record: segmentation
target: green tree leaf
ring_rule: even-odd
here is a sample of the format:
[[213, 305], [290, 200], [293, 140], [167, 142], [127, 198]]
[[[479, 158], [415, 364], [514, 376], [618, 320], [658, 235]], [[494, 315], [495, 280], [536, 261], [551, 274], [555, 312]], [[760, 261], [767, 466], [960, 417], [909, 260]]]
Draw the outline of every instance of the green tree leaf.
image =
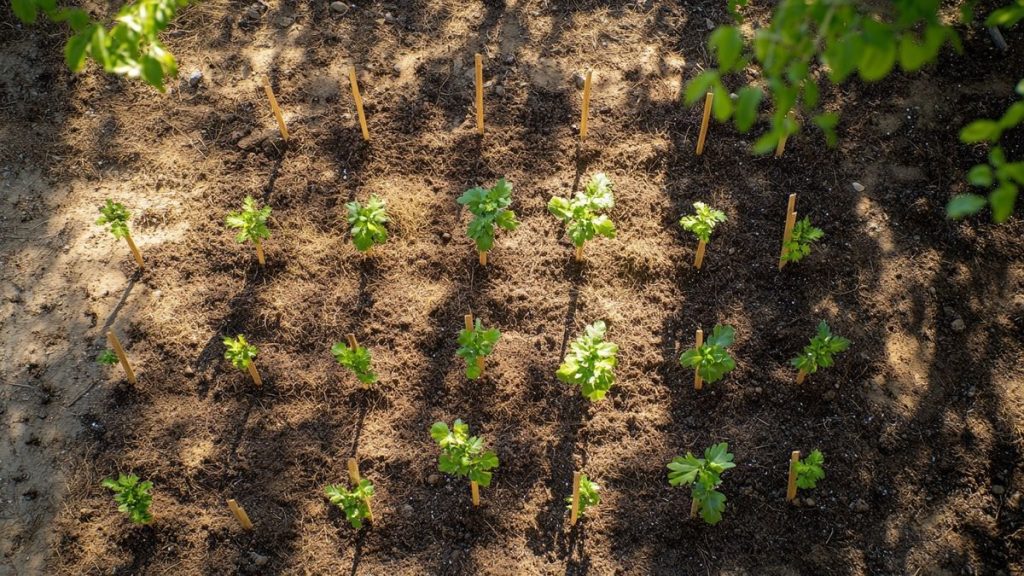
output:
[[988, 203], [984, 197], [973, 194], [959, 194], [952, 199], [947, 206], [947, 217], [954, 219], [959, 219], [976, 213], [982, 209]]

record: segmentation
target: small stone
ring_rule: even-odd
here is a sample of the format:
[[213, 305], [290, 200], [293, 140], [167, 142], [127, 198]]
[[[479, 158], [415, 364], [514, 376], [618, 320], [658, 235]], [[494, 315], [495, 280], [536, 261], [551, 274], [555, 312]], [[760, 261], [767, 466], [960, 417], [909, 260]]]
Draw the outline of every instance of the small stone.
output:
[[199, 70], [195, 70], [190, 73], [188, 78], [188, 82], [190, 86], [194, 88], [199, 85], [203, 78], [203, 73]]
[[832, 401], [836, 398], [836, 394], [834, 390], [828, 390], [823, 394], [823, 398], [827, 401]]
[[505, 94], [505, 90], [503, 86], [501, 85], [497, 85], [494, 89], [495, 94], [498, 96], [502, 96]]
[[437, 485], [441, 480], [440, 476], [437, 474], [432, 474], [428, 476], [427, 480], [428, 484], [433, 485]]
[[995, 495], [1000, 496], [998, 495], [1002, 495], [1005, 493], [1005, 489], [1006, 488], [1001, 485], [992, 485], [991, 488], [991, 492]]
[[413, 514], [414, 510], [412, 506], [408, 504], [404, 504], [400, 509], [401, 514], [404, 516], [410, 516]]
[[266, 565], [269, 561], [269, 557], [254, 552], [250, 552], [249, 555], [250, 559], [255, 566], [262, 566]]
[[714, 30], [715, 28], [715, 23], [709, 18], [705, 18], [705, 24], [708, 30]]
[[954, 332], [960, 332], [964, 331], [966, 327], [963, 318], [955, 318], [951, 324], [951, 327]]
[[184, 370], [184, 374], [189, 377], [194, 376], [195, 374], [195, 370], [190, 366], [186, 366]]
[[866, 189], [865, 188], [861, 183], [857, 182], [853, 182], [852, 185], [853, 189], [857, 192], [862, 192]]
[[414, 263], [416, 267], [421, 268], [426, 267], [427, 265], [427, 260], [423, 259], [417, 259]]
[[394, 23], [398, 20], [394, 17], [392, 13], [389, 12], [385, 14], [384, 18], [386, 22], [390, 23]]
[[287, 28], [291, 26], [295, 23], [295, 18], [290, 16], [280, 16], [276, 19], [275, 24], [280, 28]]
[[870, 506], [862, 499], [856, 499], [850, 506], [851, 510], [857, 513], [865, 513], [870, 511]]
[[762, 393], [763, 389], [763, 388], [759, 386], [754, 388], [754, 392], [757, 393]]
[[345, 14], [349, 9], [348, 5], [343, 2], [339, 1], [335, 1], [330, 4], [330, 10], [335, 13], [341, 14]]
[[738, 94], [734, 92], [729, 95], [731, 100], [738, 100]]
[[816, 501], [812, 498], [804, 498], [803, 500], [803, 504], [808, 507], [815, 507], [816, 503]]
[[515, 61], [515, 55], [513, 54], [508, 54], [507, 56], [506, 54], [504, 61], [506, 65], [510, 65], [514, 63]]
[[577, 89], [582, 90], [585, 84], [585, 76], [581, 73], [578, 72], [574, 74], [573, 79]]
[[442, 239], [446, 241], [449, 241], [451, 238], [451, 234], [447, 232], [444, 232], [442, 235]]

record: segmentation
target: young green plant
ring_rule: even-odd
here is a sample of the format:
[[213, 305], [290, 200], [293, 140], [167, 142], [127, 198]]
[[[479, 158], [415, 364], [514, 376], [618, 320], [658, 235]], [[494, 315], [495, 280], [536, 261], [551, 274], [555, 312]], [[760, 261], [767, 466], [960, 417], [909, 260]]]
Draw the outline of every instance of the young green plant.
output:
[[134, 474], [120, 474], [117, 479], [109, 478], [102, 480], [101, 485], [115, 492], [114, 500], [118, 505], [118, 510], [127, 514], [131, 522], [138, 524], [146, 524], [152, 521], [153, 517], [149, 510], [152, 500], [151, 492], [153, 485], [151, 481], [142, 481]]
[[474, 216], [467, 229], [468, 236], [475, 241], [481, 266], [487, 264], [487, 254], [493, 246], [496, 227], [506, 230], [515, 230], [519, 225], [516, 214], [507, 207], [511, 204], [511, 196], [512, 186], [502, 177], [494, 186], [488, 189], [477, 187], [468, 190], [457, 199], [458, 203], [464, 205]]
[[470, 479], [473, 505], [479, 506], [479, 486], [489, 487], [492, 479], [492, 470], [498, 468], [499, 460], [493, 451], [484, 451], [483, 437], [469, 436], [469, 426], [457, 418], [450, 429], [444, 422], [435, 422], [430, 429], [431, 437], [437, 442], [441, 450], [439, 458], [439, 470], [445, 473]]
[[569, 351], [556, 373], [558, 379], [570, 385], [579, 386], [582, 394], [591, 401], [602, 400], [615, 382], [614, 370], [617, 364], [618, 345], [604, 341], [607, 327], [603, 321], [598, 321], [585, 328], [584, 334], [571, 343]]
[[784, 263], [798, 262], [811, 253], [811, 245], [823, 237], [825, 233], [820, 229], [813, 226], [809, 218], [806, 217], [795, 223], [791, 232], [789, 240], [784, 242], [782, 252], [780, 266]]
[[348, 345], [340, 342], [334, 344], [331, 349], [332, 354], [340, 365], [351, 370], [362, 384], [363, 388], [367, 389], [379, 379], [372, 367], [372, 358], [368, 349], [359, 345], [354, 335], [348, 334]]
[[222, 338], [226, 349], [224, 357], [238, 370], [247, 370], [257, 386], [262, 386], [262, 380], [259, 373], [255, 368], [254, 361], [258, 353], [258, 349], [254, 346], [248, 343], [244, 335], [240, 334], [235, 338], [229, 337]]
[[458, 342], [460, 346], [455, 353], [466, 360], [466, 376], [470, 379], [476, 379], [482, 376], [484, 371], [484, 359], [493, 353], [494, 347], [500, 338], [500, 331], [495, 328], [485, 330], [480, 319], [473, 320], [472, 314], [466, 314], [465, 319], [465, 328], [458, 333]]
[[710, 384], [721, 380], [727, 373], [735, 368], [735, 361], [725, 349], [735, 341], [735, 332], [732, 326], [716, 324], [710, 338], [703, 342], [703, 332], [699, 329], [696, 346], [683, 352], [679, 361], [682, 366], [695, 369], [695, 389], [701, 389], [704, 381]]
[[247, 195], [243, 202], [242, 211], [229, 214], [226, 218], [226, 225], [231, 228], [240, 230], [235, 238], [238, 243], [253, 242], [255, 247], [259, 264], [265, 266], [265, 259], [261, 241], [270, 237], [270, 232], [267, 226], [267, 221], [272, 211], [270, 207], [257, 208], [255, 199]]
[[713, 525], [720, 521], [725, 507], [726, 496], [717, 490], [721, 483], [721, 473], [734, 467], [733, 454], [728, 453], [728, 443], [720, 443], [705, 449], [704, 458], [697, 458], [688, 451], [685, 457], [676, 457], [667, 465], [669, 482], [671, 486], [690, 485], [693, 502], [691, 508], [691, 517], [695, 517], [698, 510], [706, 523]]
[[563, 197], [552, 197], [548, 204], [548, 211], [566, 223], [566, 234], [575, 246], [575, 260], [582, 260], [584, 244], [596, 236], [602, 236], [606, 238], [614, 238], [616, 233], [615, 226], [609, 217], [600, 213], [614, 208], [613, 184], [604, 173], [599, 172], [593, 175], [588, 183], [571, 200]]
[[600, 486], [596, 483], [591, 481], [586, 474], [577, 471], [574, 474], [572, 496], [566, 498], [567, 507], [570, 511], [570, 523], [574, 526], [580, 516], [585, 516], [586, 510], [590, 507], [600, 503]]
[[101, 215], [96, 224], [100, 225], [109, 225], [109, 230], [114, 237], [119, 239], [123, 237], [128, 245], [136, 262], [140, 269], [144, 267], [143, 258], [130, 233], [128, 223], [130, 215], [123, 204], [114, 202], [110, 199], [106, 199], [105, 204], [98, 209]]
[[824, 457], [820, 450], [815, 449], [806, 458], [800, 459], [800, 451], [793, 451], [791, 455], [786, 500], [792, 502], [796, 499], [797, 488], [804, 489], [812, 489], [816, 487], [818, 481], [826, 476], [823, 468]]
[[693, 233], [699, 240], [694, 262], [694, 267], [699, 270], [702, 265], [707, 244], [714, 229], [718, 223], [724, 222], [728, 219], [723, 212], [709, 207], [702, 202], [695, 202], [693, 206], [695, 210], [695, 214], [683, 216], [678, 223], [682, 228]]
[[801, 354], [790, 360], [790, 364], [798, 369], [796, 384], [801, 384], [809, 374], [813, 374], [820, 368], [831, 367], [834, 363], [834, 355], [849, 348], [850, 344], [849, 340], [840, 336], [833, 335], [826, 321], [821, 321], [818, 326], [817, 333], [804, 348]]
[[382, 245], [388, 240], [388, 233], [385, 223], [389, 221], [386, 210], [386, 202], [375, 195], [371, 195], [365, 206], [356, 201], [345, 204], [348, 211], [348, 221], [351, 226], [351, 234], [354, 245], [361, 253], [369, 250], [375, 245]]
[[374, 493], [373, 483], [366, 479], [361, 479], [351, 491], [341, 484], [328, 485], [323, 489], [329, 501], [343, 511], [346, 518], [355, 529], [361, 528], [364, 521], [372, 519], [369, 503], [369, 499]]
[[95, 360], [99, 364], [109, 366], [119, 363], [119, 358], [113, 350], [109, 349], [105, 349], [99, 353]]

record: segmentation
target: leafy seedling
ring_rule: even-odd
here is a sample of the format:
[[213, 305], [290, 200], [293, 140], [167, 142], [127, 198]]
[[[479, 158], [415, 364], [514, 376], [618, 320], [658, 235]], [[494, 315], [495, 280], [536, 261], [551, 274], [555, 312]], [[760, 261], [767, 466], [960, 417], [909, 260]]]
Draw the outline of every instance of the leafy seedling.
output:
[[667, 476], [671, 486], [685, 484], [691, 486], [691, 495], [696, 507], [699, 507], [701, 515], [706, 523], [713, 525], [720, 521], [725, 507], [726, 496], [717, 490], [721, 483], [721, 475], [724, 471], [735, 467], [732, 454], [728, 453], [728, 443], [720, 443], [705, 449], [704, 458], [697, 458], [689, 451], [685, 457], [675, 457], [667, 466], [670, 471]]
[[723, 212], [709, 207], [702, 202], [697, 202], [693, 204], [696, 214], [684, 216], [680, 219], [679, 223], [682, 228], [692, 233], [697, 237], [699, 241], [706, 243], [710, 241], [710, 237], [714, 229], [718, 223], [724, 222], [728, 219]]
[[557, 378], [567, 384], [579, 386], [582, 394], [592, 401], [602, 400], [615, 382], [614, 369], [617, 363], [618, 345], [604, 341], [607, 326], [602, 320], [585, 327], [585, 332], [570, 345], [569, 351], [556, 373]]
[[113, 350], [105, 349], [100, 352], [95, 361], [99, 364], [104, 365], [113, 365], [119, 363], [119, 358]]
[[331, 349], [332, 354], [340, 365], [351, 370], [365, 387], [377, 382], [378, 378], [372, 367], [372, 360], [371, 355], [368, 349], [357, 344], [355, 346], [339, 342], [333, 345]]
[[811, 244], [822, 238], [825, 233], [820, 229], [815, 227], [811, 224], [810, 219], [805, 217], [794, 225], [792, 232], [791, 239], [785, 243], [785, 250], [782, 260], [786, 262], [797, 262], [811, 253]]
[[361, 479], [356, 488], [349, 490], [341, 484], [325, 486], [324, 491], [330, 502], [342, 510], [353, 528], [357, 529], [361, 528], [364, 521], [370, 517], [368, 498], [374, 494], [374, 486], [368, 479]]
[[486, 264], [485, 254], [493, 247], [496, 227], [511, 231], [516, 229], [519, 225], [516, 214], [507, 208], [511, 203], [511, 196], [512, 186], [502, 177], [494, 186], [488, 189], [477, 187], [468, 190], [457, 199], [458, 203], [464, 205], [474, 216], [468, 227], [467, 233], [469, 237], [475, 241], [477, 249], [481, 256], [481, 263]]
[[436, 441], [441, 449], [439, 460], [439, 470], [448, 474], [467, 478], [483, 487], [489, 486], [492, 478], [492, 470], [498, 468], [499, 460], [494, 452], [484, 450], [482, 437], [469, 436], [469, 426], [457, 418], [450, 429], [444, 422], [435, 422], [430, 429], [431, 437]]
[[[591, 481], [586, 474], [581, 474], [579, 488], [579, 508], [578, 515], [585, 516], [587, 509], [600, 503], [600, 496], [599, 492], [601, 488], [597, 483]], [[567, 509], [571, 510], [572, 506], [572, 496], [566, 498], [567, 505]]]
[[823, 469], [824, 457], [820, 450], [815, 449], [806, 457], [793, 463], [797, 477], [796, 483], [798, 488], [805, 489], [811, 489], [816, 488], [817, 482], [825, 477], [825, 473]]
[[102, 225], [109, 225], [109, 230], [114, 237], [120, 239], [128, 237], [130, 234], [128, 226], [128, 220], [130, 215], [123, 204], [114, 202], [110, 199], [106, 199], [105, 204], [100, 207], [99, 211], [101, 215], [95, 224]]
[[109, 478], [102, 480], [101, 485], [115, 492], [114, 500], [118, 503], [118, 510], [127, 514], [132, 523], [141, 524], [146, 524], [152, 521], [153, 517], [149, 510], [152, 500], [151, 491], [153, 484], [149, 481], [142, 481], [133, 474], [128, 475], [120, 474], [117, 479]]
[[584, 244], [596, 236], [614, 238], [616, 233], [615, 226], [608, 216], [599, 213], [613, 208], [614, 202], [612, 183], [605, 174], [600, 172], [593, 175], [588, 183], [571, 199], [553, 196], [548, 204], [548, 211], [566, 223], [566, 233], [576, 248], [577, 260], [581, 257]]
[[226, 218], [226, 225], [230, 228], [239, 230], [235, 241], [239, 243], [253, 242], [256, 248], [258, 259], [261, 265], [265, 263], [261, 241], [270, 237], [270, 232], [267, 226], [267, 221], [271, 213], [271, 207], [257, 208], [256, 202], [250, 195], [244, 199], [242, 211], [229, 214]]
[[494, 347], [500, 338], [500, 331], [495, 328], [485, 330], [480, 320], [476, 318], [473, 330], [462, 329], [459, 333], [458, 338], [459, 347], [455, 354], [466, 359], [466, 376], [470, 379], [477, 379], [482, 375], [484, 358], [492, 354]]
[[376, 245], [384, 244], [388, 238], [388, 232], [384, 224], [389, 220], [386, 211], [386, 202], [375, 195], [371, 195], [365, 207], [356, 201], [346, 204], [353, 243], [359, 252], [364, 252]]
[[834, 363], [834, 355], [849, 348], [851, 341], [842, 337], [833, 335], [829, 327], [825, 321], [821, 321], [818, 326], [817, 333], [810, 341], [801, 354], [789, 362], [798, 369], [797, 383], [802, 383], [807, 375], [815, 373], [819, 368], [831, 367]]
[[236, 338], [228, 337], [223, 338], [223, 343], [226, 347], [225, 355], [225, 359], [229, 360], [233, 366], [239, 370], [246, 370], [251, 364], [253, 360], [258, 354], [258, 349], [254, 346], [248, 343], [243, 335], [239, 334]]
[[731, 326], [715, 324], [711, 337], [699, 347], [689, 349], [682, 353], [679, 361], [682, 366], [694, 368], [703, 380], [709, 383], [713, 383], [722, 379], [724, 375], [735, 368], [735, 362], [726, 350], [735, 340], [735, 331]]

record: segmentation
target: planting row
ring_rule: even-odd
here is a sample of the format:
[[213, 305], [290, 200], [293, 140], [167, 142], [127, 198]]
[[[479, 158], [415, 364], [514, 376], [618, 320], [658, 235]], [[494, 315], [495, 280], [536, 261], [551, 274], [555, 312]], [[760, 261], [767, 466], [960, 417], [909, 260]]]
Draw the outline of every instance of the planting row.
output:
[[[667, 481], [672, 486], [689, 486], [692, 500], [690, 516], [695, 518], [699, 514], [706, 523], [713, 525], [721, 521], [727, 498], [719, 489], [722, 483], [721, 474], [735, 466], [727, 443], [718, 443], [706, 449], [701, 459], [690, 452], [672, 459], [667, 465]], [[499, 459], [493, 451], [485, 449], [484, 437], [469, 435], [469, 425], [456, 418], [451, 427], [444, 422], [435, 422], [428, 431], [439, 447], [438, 469], [446, 474], [469, 479], [473, 506], [480, 505], [479, 487], [489, 487], [495, 470], [499, 468]], [[364, 522], [374, 520], [370, 504], [375, 489], [372, 481], [360, 477], [355, 460], [349, 460], [351, 489], [342, 484], [324, 485], [324, 493], [330, 503], [340, 508], [354, 528], [361, 528]], [[153, 482], [139, 480], [138, 476], [121, 474], [118, 478], [106, 478], [101, 485], [112, 490], [119, 510], [127, 514], [132, 523], [145, 524], [153, 521], [151, 510]], [[825, 477], [823, 453], [816, 449], [801, 460], [798, 452], [792, 453], [786, 497], [789, 502], [795, 500], [797, 489], [812, 489]], [[565, 498], [570, 515], [570, 523], [575, 524], [590, 508], [599, 504], [601, 487], [580, 471], [574, 474], [572, 494]], [[228, 504], [244, 528], [251, 528], [252, 524], [246, 512], [230, 499]]]

